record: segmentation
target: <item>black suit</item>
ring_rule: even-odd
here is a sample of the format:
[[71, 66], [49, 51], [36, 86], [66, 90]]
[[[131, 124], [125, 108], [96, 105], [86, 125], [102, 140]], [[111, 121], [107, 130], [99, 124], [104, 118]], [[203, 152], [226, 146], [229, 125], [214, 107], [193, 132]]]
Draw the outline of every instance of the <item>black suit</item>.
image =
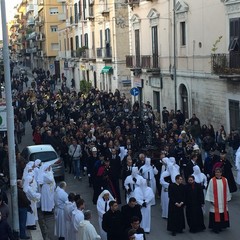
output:
[[131, 227], [131, 221], [132, 217], [136, 216], [137, 218], [138, 216], [140, 223], [142, 219], [141, 208], [139, 205], [137, 205], [134, 207], [133, 208], [131, 207], [127, 204], [123, 206], [122, 206], [121, 210], [122, 214], [122, 216], [124, 223], [124, 228], [126, 229]]
[[113, 186], [115, 190], [117, 200], [118, 204], [121, 204], [121, 197], [120, 193], [119, 180], [121, 172], [121, 160], [119, 156], [114, 156], [112, 155], [110, 159], [110, 163], [111, 173], [112, 171], [111, 179]]
[[123, 225], [124, 225], [121, 212], [119, 210], [115, 212], [111, 212], [113, 211], [110, 209], [103, 215], [102, 227], [105, 232], [107, 232], [107, 240], [123, 240]]

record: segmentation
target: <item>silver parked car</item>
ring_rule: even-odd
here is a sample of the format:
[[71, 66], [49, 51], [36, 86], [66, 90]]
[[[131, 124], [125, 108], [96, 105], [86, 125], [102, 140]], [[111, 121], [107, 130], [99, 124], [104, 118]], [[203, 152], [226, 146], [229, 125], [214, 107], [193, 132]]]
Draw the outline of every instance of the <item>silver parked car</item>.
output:
[[35, 161], [36, 159], [40, 159], [42, 162], [42, 164], [51, 162], [52, 164], [52, 168], [54, 173], [54, 177], [57, 177], [61, 179], [62, 180], [64, 180], [65, 174], [64, 165], [62, 160], [58, 154], [53, 147], [49, 144], [43, 144], [41, 145], [36, 145], [28, 146], [23, 149], [21, 153], [21, 155], [25, 160], [27, 162], [31, 161]]

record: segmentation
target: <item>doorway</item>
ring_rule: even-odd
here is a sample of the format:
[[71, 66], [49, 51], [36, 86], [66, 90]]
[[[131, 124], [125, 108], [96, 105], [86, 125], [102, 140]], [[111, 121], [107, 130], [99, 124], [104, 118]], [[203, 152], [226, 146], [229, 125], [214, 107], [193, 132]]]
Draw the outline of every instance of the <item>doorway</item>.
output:
[[181, 84], [180, 87], [180, 93], [181, 99], [182, 111], [185, 117], [185, 118], [189, 118], [188, 98], [188, 94], [186, 86], [183, 84]]

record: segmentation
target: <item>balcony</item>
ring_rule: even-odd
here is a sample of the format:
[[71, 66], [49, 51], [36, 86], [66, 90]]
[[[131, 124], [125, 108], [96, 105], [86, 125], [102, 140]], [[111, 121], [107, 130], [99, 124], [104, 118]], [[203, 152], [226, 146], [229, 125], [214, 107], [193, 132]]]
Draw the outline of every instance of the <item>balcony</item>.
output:
[[61, 21], [65, 21], [66, 19], [66, 13], [59, 13], [58, 16], [58, 20]]
[[87, 14], [86, 19], [93, 20], [94, 20], [94, 13], [93, 6], [89, 6], [89, 12]]
[[33, 48], [28, 48], [26, 49], [26, 53], [30, 54], [35, 53], [37, 53], [37, 48], [35, 47]]
[[157, 55], [135, 55], [137, 56], [132, 55], [128, 55], [127, 57], [126, 55], [126, 67], [129, 68], [138, 68], [147, 69], [147, 71], [153, 71], [158, 70], [158, 72], [160, 68], [159, 61], [159, 56]]
[[110, 47], [106, 48], [97, 48], [97, 58], [110, 59], [112, 58], [112, 48]]
[[240, 74], [240, 52], [237, 52], [233, 51], [228, 54], [222, 53], [224, 54], [212, 54], [211, 57], [211, 61], [212, 73], [218, 75], [229, 75]]
[[40, 42], [45, 40], [45, 34], [44, 33], [40, 33], [36, 35], [36, 41]]
[[35, 22], [33, 18], [31, 18], [27, 20], [27, 26], [34, 26], [35, 24]]
[[35, 19], [35, 26], [41, 26], [45, 23], [44, 22], [43, 18], [39, 17], [36, 21]]
[[34, 5], [33, 4], [29, 4], [26, 8], [26, 14], [30, 13], [30, 12], [34, 11]]
[[140, 0], [129, 0], [127, 1], [129, 6], [132, 8], [136, 6], [139, 6]]
[[36, 40], [37, 34], [36, 32], [31, 32], [33, 33], [28, 34], [26, 38], [27, 41], [32, 40]]

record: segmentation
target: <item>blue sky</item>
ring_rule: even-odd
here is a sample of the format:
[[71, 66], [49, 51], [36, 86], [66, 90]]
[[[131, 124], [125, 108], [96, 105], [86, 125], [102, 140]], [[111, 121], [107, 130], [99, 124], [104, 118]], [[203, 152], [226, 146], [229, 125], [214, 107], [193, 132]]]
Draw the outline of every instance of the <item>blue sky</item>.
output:
[[[16, 6], [19, 2], [20, 4], [21, 0], [5, 0], [6, 8], [7, 21], [11, 20], [14, 16], [15, 11], [14, 10], [14, 6]], [[2, 29], [1, 15], [1, 11], [0, 14], [0, 29]], [[2, 31], [0, 31], [0, 39], [2, 39]]]

